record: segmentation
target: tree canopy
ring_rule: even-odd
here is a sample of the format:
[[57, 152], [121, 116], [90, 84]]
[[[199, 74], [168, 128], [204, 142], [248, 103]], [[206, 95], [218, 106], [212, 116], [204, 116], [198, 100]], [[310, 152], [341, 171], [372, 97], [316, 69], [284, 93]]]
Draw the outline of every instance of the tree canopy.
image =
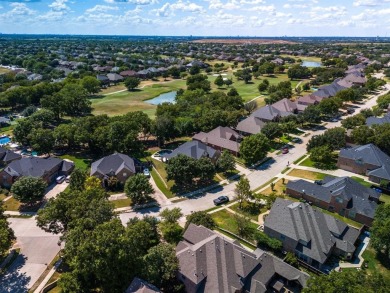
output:
[[29, 203], [37, 201], [42, 199], [45, 193], [46, 188], [48, 184], [40, 178], [32, 177], [22, 177], [14, 183], [11, 188], [11, 192], [13, 195], [13, 197], [23, 203]]
[[253, 164], [265, 158], [266, 155], [270, 148], [269, 141], [267, 137], [261, 133], [257, 133], [259, 134], [252, 135], [244, 138], [240, 145], [240, 156], [244, 159], [247, 164]]

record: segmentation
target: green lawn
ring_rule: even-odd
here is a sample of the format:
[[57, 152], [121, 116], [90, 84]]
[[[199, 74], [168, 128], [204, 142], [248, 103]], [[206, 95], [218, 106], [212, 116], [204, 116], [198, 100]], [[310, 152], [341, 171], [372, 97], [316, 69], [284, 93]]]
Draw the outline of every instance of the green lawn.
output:
[[351, 180], [352, 179], [356, 181], [362, 185], [366, 187], [371, 187], [372, 185], [372, 183], [368, 182], [363, 179], [359, 177], [353, 176], [351, 176]]
[[[106, 114], [110, 116], [121, 115], [131, 111], [143, 111], [151, 117], [153, 118], [155, 114], [156, 106], [144, 102], [161, 94], [186, 88], [186, 81], [182, 79], [179, 79], [166, 82], [158, 81], [151, 85], [144, 86], [143, 88], [131, 92], [127, 91], [111, 94], [111, 93], [125, 89], [122, 84], [121, 84], [102, 90], [102, 94], [103, 95], [91, 98], [93, 111], [91, 112], [96, 115], [101, 114]], [[257, 79], [253, 78], [251, 82], [247, 84], [243, 81], [238, 81], [231, 71], [226, 73], [222, 73], [224, 78], [229, 78], [233, 80], [232, 88], [234, 86], [245, 102], [249, 101], [259, 96], [258, 85], [265, 79], [269, 80], [270, 84], [273, 85], [277, 84], [282, 81], [288, 81], [289, 79], [286, 74], [277, 74], [271, 77], [267, 76], [263, 76]], [[218, 88], [214, 83], [216, 76], [211, 74], [207, 77], [211, 84], [212, 91], [219, 90], [226, 92], [230, 89], [227, 87]], [[258, 106], [264, 106], [264, 98], [260, 98], [256, 100]], [[295, 80], [291, 81], [293, 88], [300, 82]], [[153, 82], [147, 81], [146, 84]]]
[[61, 158], [70, 160], [74, 162], [76, 168], [78, 168], [82, 170], [87, 170], [90, 168], [91, 160], [89, 159], [84, 158], [78, 155], [63, 155], [59, 157]]
[[293, 162], [295, 164], [296, 164], [303, 160], [307, 155], [308, 154], [306, 154], [302, 156]]
[[231, 209], [238, 213], [248, 217], [255, 221], [258, 221], [258, 216], [262, 213], [263, 213], [268, 210], [264, 207], [258, 207], [260, 206], [253, 204], [255, 203], [248, 202], [250, 203], [244, 202], [242, 203], [242, 207], [240, 210], [239, 205], [239, 204], [237, 201], [237, 203], [229, 207]]
[[0, 74], [2, 74], [10, 72], [10, 70], [2, 67], [0, 67]]
[[378, 256], [375, 250], [369, 245], [367, 249], [363, 252], [362, 256], [367, 263], [368, 265], [368, 269], [367, 267], [368, 272], [372, 274], [375, 273], [379, 272], [385, 276], [385, 277], [390, 278], [390, 263], [388, 259], [386, 257]]
[[172, 198], [176, 196], [165, 186], [164, 182], [157, 173], [156, 169], [154, 167], [151, 172], [151, 176], [152, 176], [157, 186], [160, 190], [167, 198]]
[[384, 202], [386, 204], [390, 204], [390, 195], [384, 194], [383, 193], [380, 197], [380, 201]]
[[321, 180], [330, 175], [323, 173], [310, 171], [298, 169], [294, 169], [287, 175], [297, 177], [310, 180]]
[[[212, 217], [219, 227], [226, 230], [230, 231], [232, 233], [237, 235], [238, 231], [238, 228], [236, 222], [234, 218], [234, 215], [226, 210], [222, 210], [211, 214]], [[254, 224], [255, 223], [250, 223], [250, 225], [253, 229], [257, 229], [258, 225]]]
[[314, 163], [315, 164], [310, 158], [309, 156], [308, 158], [303, 161], [303, 162], [299, 164], [300, 166], [313, 167], [314, 167]]
[[160, 94], [178, 90], [179, 89], [186, 89], [185, 80], [179, 79], [164, 83], [157, 83], [132, 92], [126, 91], [98, 97], [91, 99], [93, 109], [92, 113], [96, 115], [101, 114], [106, 114], [110, 116], [121, 115], [129, 112], [138, 111], [143, 111], [151, 117], [154, 117], [156, 106], [146, 103], [145, 100], [151, 99], [160, 95]]
[[111, 201], [114, 205], [115, 210], [116, 209], [118, 208], [129, 207], [131, 204], [131, 200], [128, 198], [124, 199], [122, 199]]

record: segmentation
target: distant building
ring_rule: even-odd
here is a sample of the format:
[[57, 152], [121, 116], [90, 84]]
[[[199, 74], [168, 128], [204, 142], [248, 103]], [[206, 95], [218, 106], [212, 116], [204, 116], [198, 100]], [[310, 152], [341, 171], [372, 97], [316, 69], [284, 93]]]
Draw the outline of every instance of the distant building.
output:
[[376, 125], [380, 125], [388, 123], [390, 123], [390, 113], [388, 113], [382, 117], [374, 117], [376, 116], [368, 117], [366, 120], [366, 125], [372, 127], [370, 126]]

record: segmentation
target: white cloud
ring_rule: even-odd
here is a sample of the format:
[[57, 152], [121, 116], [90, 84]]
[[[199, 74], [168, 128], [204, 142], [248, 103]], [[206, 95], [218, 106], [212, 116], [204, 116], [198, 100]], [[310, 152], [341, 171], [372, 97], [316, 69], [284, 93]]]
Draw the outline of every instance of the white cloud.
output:
[[71, 9], [66, 5], [66, 2], [68, 2], [68, 0], [55, 0], [54, 2], [49, 5], [48, 6], [54, 11], [66, 11]]
[[103, 0], [107, 3], [127, 3], [141, 5], [149, 5], [158, 3], [158, 0]]
[[161, 8], [153, 10], [153, 12], [155, 12], [157, 16], [166, 17], [175, 15], [175, 11], [189, 12], [192, 13], [204, 13], [205, 11], [203, 7], [194, 3], [188, 1], [186, 2], [182, 2], [184, 1], [180, 0], [177, 2], [172, 4], [168, 3], [165, 3]]
[[250, 8], [246, 9], [250, 11], [263, 12], [274, 12], [275, 10], [275, 6], [273, 5], [264, 5], [262, 6], [257, 6]]
[[[353, 6], [376, 6], [381, 5], [381, 2], [382, 1], [374, 0], [355, 0], [353, 4]], [[382, 2], [387, 2], [385, 1], [381, 0], [383, 1]]]
[[86, 10], [87, 13], [101, 12], [105, 12], [111, 10], [118, 10], [120, 9], [116, 6], [101, 5], [97, 5], [93, 7]]

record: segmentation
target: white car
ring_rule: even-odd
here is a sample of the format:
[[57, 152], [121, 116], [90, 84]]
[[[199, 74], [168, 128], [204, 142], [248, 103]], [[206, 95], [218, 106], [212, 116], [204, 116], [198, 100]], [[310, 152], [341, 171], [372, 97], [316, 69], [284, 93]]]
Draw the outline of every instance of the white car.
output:
[[65, 181], [66, 177], [65, 175], [62, 175], [56, 178], [56, 182], [59, 184], [63, 183]]

